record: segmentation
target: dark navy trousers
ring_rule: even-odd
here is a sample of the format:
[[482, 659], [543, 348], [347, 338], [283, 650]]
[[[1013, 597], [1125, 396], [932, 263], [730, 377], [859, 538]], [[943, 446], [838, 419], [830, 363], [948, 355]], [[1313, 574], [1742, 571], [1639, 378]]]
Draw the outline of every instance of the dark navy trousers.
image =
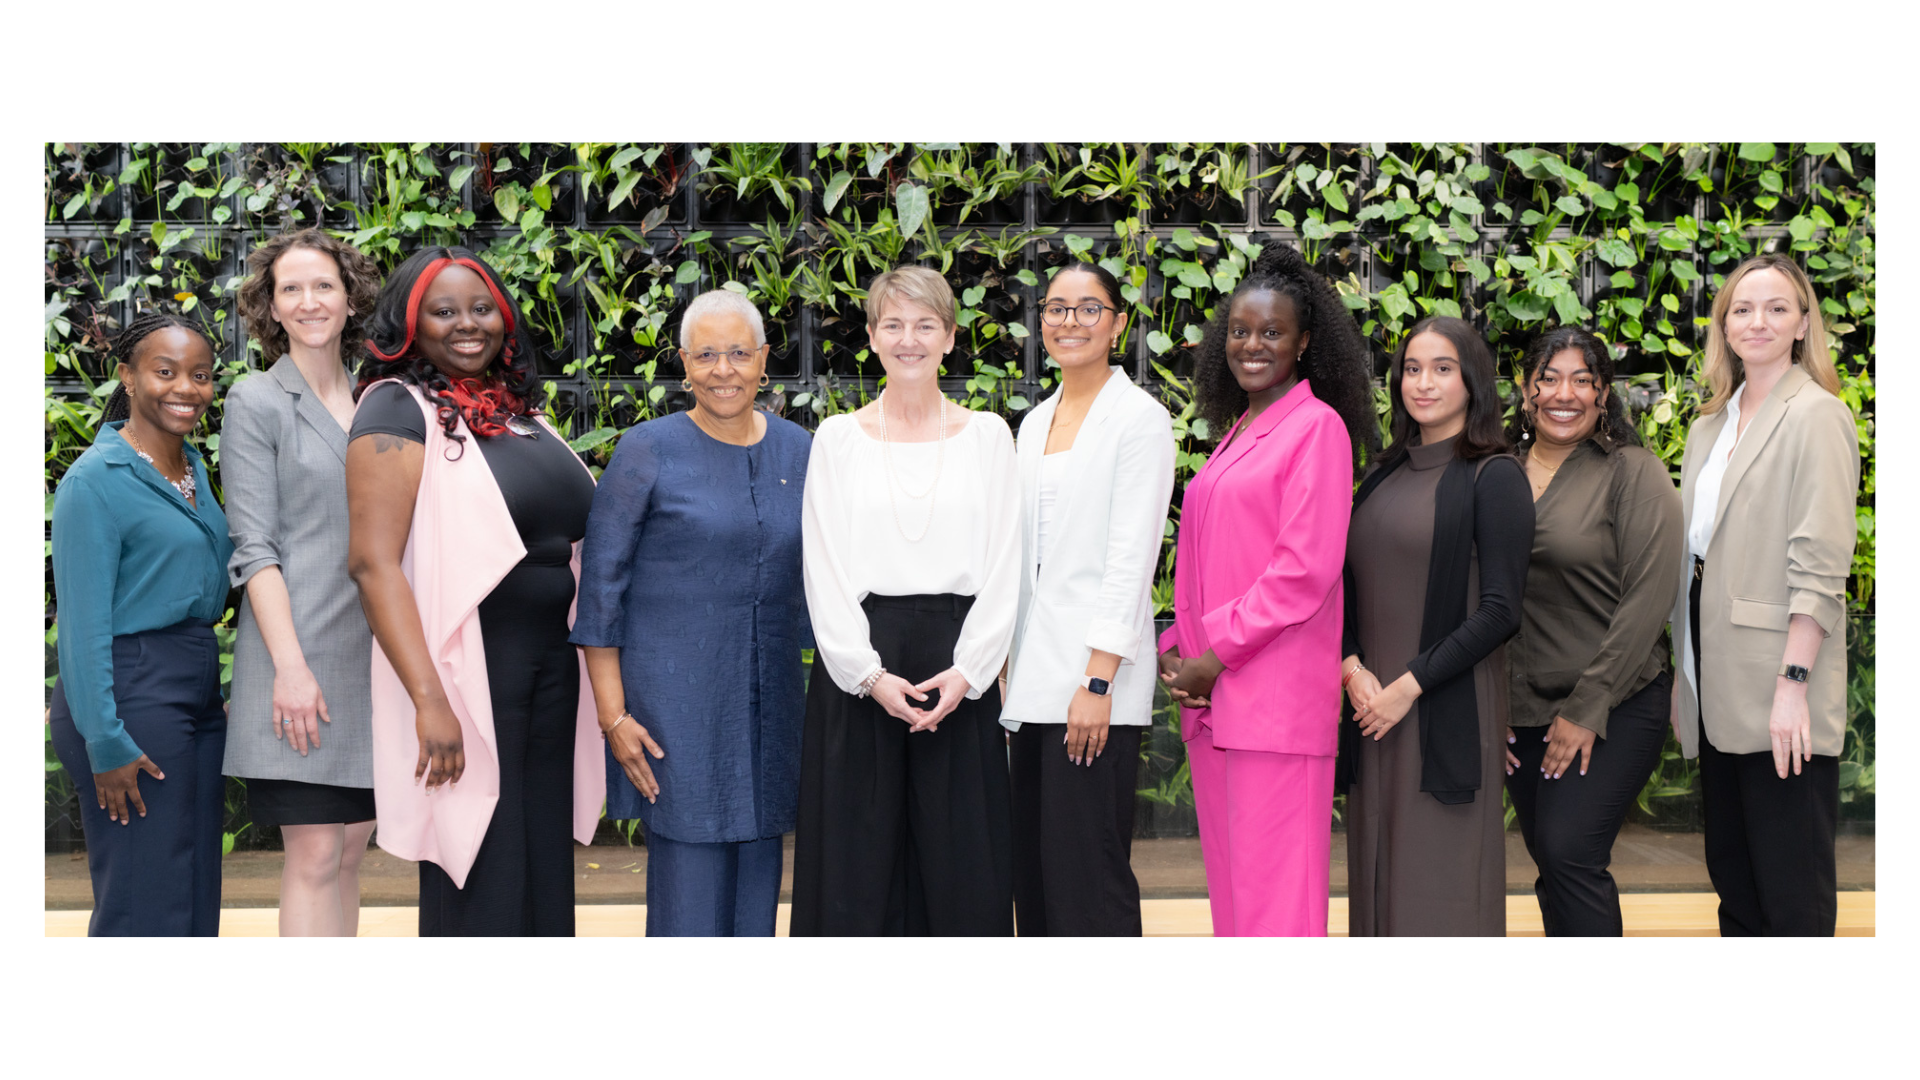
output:
[[142, 771], [136, 780], [148, 813], [125, 824], [112, 822], [97, 801], [92, 768], [59, 681], [53, 691], [50, 721], [55, 750], [78, 791], [94, 901], [88, 936], [216, 936], [219, 932], [226, 717], [219, 692], [219, 651], [210, 621], [190, 619], [169, 627], [112, 639], [114, 700], [128, 735], [166, 776], [160, 781]]
[[688, 843], [651, 833], [646, 838], [648, 857], [646, 888], [646, 936], [651, 937], [703, 936], [708, 937], [774, 937], [783, 861], [783, 840], [779, 836], [744, 842]]

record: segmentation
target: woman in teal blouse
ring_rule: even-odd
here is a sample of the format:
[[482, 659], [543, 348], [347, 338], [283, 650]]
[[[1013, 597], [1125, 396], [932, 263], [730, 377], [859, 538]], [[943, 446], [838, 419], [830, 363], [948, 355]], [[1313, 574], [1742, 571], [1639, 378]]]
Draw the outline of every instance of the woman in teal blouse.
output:
[[219, 687], [219, 653], [213, 630], [227, 597], [228, 525], [210, 490], [199, 453], [185, 442], [212, 400], [215, 388], [212, 344], [196, 324], [178, 316], [153, 312], [136, 319], [113, 343], [119, 381], [97, 440], [64, 475], [55, 495], [52, 544], [60, 675], [52, 694], [50, 721], [55, 749], [78, 789], [94, 899], [89, 936], [214, 936], [218, 934], [225, 719]]

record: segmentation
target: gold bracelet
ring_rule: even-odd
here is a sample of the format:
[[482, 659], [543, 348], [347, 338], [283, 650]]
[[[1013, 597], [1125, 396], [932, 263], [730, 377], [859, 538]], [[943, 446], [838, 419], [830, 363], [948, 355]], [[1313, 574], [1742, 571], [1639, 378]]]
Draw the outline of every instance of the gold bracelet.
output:
[[1347, 672], [1343, 678], [1341, 683], [1343, 691], [1348, 688], [1350, 681], [1357, 673], [1366, 669], [1363, 662], [1357, 661], [1353, 669]]
[[601, 734], [604, 741], [621, 723], [633, 718], [629, 712], [623, 711], [613, 724], [601, 730]]

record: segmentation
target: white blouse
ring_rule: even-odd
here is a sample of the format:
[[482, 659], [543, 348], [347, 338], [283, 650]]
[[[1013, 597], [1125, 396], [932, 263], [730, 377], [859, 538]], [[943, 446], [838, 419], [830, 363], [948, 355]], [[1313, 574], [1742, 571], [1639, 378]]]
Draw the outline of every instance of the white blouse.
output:
[[852, 413], [824, 419], [813, 439], [803, 497], [803, 579], [817, 652], [837, 687], [851, 694], [881, 665], [861, 602], [869, 595], [959, 594], [975, 597], [955, 646], [953, 664], [969, 682], [968, 698], [979, 698], [998, 678], [1011, 642], [1018, 601], [1020, 493], [1013, 438], [1004, 420], [995, 414], [971, 412], [965, 427], [947, 438], [943, 454], [937, 442], [885, 444], [866, 433]]
[[[1705, 559], [1715, 528], [1718, 496], [1739, 437], [1739, 427], [1745, 382], [1733, 393], [1726, 408], [1727, 418], [1695, 479], [1693, 514], [1687, 536], [1687, 555], [1681, 578], [1683, 597], [1692, 580], [1694, 557]], [[1691, 686], [1694, 680], [1694, 661], [1690, 625], [1684, 624], [1673, 629], [1679, 645], [1680, 676]], [[1683, 604], [1679, 609], [1690, 617], [1687, 606]]]
[[1060, 484], [1073, 450], [1067, 450], [1042, 456], [1039, 469], [1036, 508], [1036, 537], [1035, 556], [1036, 566], [1045, 564], [1050, 547], [1050, 528], [1054, 523], [1056, 507], [1059, 501]]

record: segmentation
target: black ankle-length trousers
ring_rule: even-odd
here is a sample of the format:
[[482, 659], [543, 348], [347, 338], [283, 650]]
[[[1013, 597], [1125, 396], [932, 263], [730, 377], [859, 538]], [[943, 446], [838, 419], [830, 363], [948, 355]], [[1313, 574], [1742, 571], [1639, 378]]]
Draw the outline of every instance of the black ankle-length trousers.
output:
[[[936, 730], [915, 732], [872, 700], [841, 692], [816, 656], [809, 682], [803, 737], [790, 922], [791, 936], [1001, 936], [1013, 934], [1010, 803], [1005, 732], [997, 722], [1001, 703], [997, 688], [958, 705]], [[863, 602], [873, 643], [888, 671], [917, 684], [952, 666], [953, 649], [973, 597], [944, 595], [870, 596]]]
[[1546, 936], [1623, 936], [1623, 924], [1617, 884], [1609, 871], [1612, 848], [1630, 807], [1658, 763], [1669, 729], [1671, 677], [1663, 673], [1610, 711], [1606, 738], [1595, 739], [1586, 776], [1580, 775], [1578, 755], [1558, 779], [1545, 779], [1539, 771], [1546, 752], [1546, 727], [1515, 728], [1514, 753], [1522, 765], [1506, 780], [1526, 846], [1539, 871], [1534, 886]]
[[1013, 859], [1016, 920], [1019, 936], [1142, 936], [1139, 885], [1129, 863], [1135, 811], [1141, 726], [1109, 725], [1106, 746], [1090, 766], [1072, 763], [1063, 740], [1067, 725], [1055, 723], [1025, 723], [1008, 737], [1013, 799]]
[[419, 936], [572, 936], [575, 932], [572, 819], [574, 746], [580, 676], [576, 648], [568, 642], [567, 618], [575, 587], [569, 564], [521, 561], [480, 604], [478, 611], [487, 670], [500, 775], [499, 799], [463, 889], [455, 887], [449, 875], [434, 862], [420, 861]]
[[[1711, 703], [1702, 699], [1699, 744], [1706, 864], [1719, 900], [1718, 915], [1721, 936], [1834, 936], [1837, 922], [1836, 836], [1838, 809], [1838, 757], [1816, 754], [1783, 780], [1776, 771], [1771, 751], [1729, 755], [1712, 746], [1703, 718]], [[1696, 558], [1690, 592], [1690, 622], [1695, 664], [1695, 687], [1699, 686], [1700, 602], [1704, 562]]]

